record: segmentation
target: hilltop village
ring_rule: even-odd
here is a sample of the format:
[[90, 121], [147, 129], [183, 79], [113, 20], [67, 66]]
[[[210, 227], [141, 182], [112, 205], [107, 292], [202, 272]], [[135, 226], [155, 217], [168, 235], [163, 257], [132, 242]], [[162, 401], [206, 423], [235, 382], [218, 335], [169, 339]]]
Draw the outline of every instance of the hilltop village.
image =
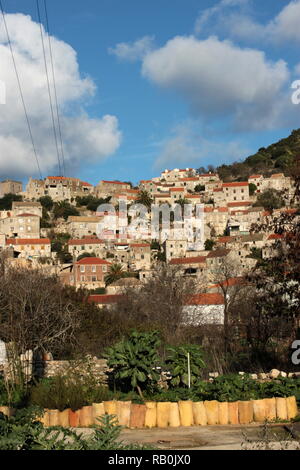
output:
[[[198, 306], [218, 312], [216, 321], [222, 323], [222, 311], [224, 299], [219, 292], [220, 273], [217, 269], [226, 264], [228, 273], [226, 280], [233, 284], [240, 282], [244, 275], [253, 269], [259, 259], [269, 258], [276, 252], [275, 243], [282, 236], [270, 229], [270, 221], [283, 214], [296, 213], [292, 200], [294, 189], [293, 179], [281, 173], [275, 173], [266, 178], [260, 174], [252, 174], [247, 181], [223, 182], [217, 173], [210, 172], [202, 174], [192, 168], [164, 170], [160, 176], [147, 180], [141, 180], [136, 188], [129, 182], [101, 180], [96, 186], [76, 178], [55, 176], [50, 176], [42, 180], [30, 178], [24, 191], [21, 183], [10, 180], [0, 182], [0, 196], [12, 206], [0, 211], [0, 249], [5, 252], [10, 263], [28, 266], [41, 266], [51, 274], [59, 275], [62, 283], [90, 290], [90, 299], [100, 306], [108, 306], [118, 301], [125, 287], [139, 288], [151, 278], [158, 265], [164, 264], [177, 269], [179, 276], [190, 277], [199, 282], [199, 290], [194, 293], [187, 308]], [[189, 203], [192, 208], [201, 205], [203, 213], [202, 239], [200, 243], [191, 243], [187, 238], [175, 236], [175, 231], [157, 239], [149, 239], [149, 234], [135, 233], [122, 229], [122, 215], [118, 210], [120, 200], [127, 209], [126, 220], [131, 221], [130, 209], [137, 201], [149, 209], [149, 226], [151, 207], [166, 204], [171, 208]], [[109, 229], [103, 230], [99, 239], [99, 225], [113, 220], [116, 228], [113, 237]], [[99, 204], [108, 203], [116, 208], [115, 212], [98, 212]]]

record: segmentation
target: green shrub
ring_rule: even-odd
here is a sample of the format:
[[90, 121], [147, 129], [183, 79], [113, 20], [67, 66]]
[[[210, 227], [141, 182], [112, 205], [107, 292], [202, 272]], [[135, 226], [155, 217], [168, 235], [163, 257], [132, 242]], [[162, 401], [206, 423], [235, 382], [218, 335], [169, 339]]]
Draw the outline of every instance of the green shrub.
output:
[[87, 436], [70, 429], [59, 427], [44, 428], [42, 424], [36, 418], [41, 415], [41, 410], [37, 408], [31, 408], [26, 410], [18, 411], [15, 416], [8, 418], [0, 412], [0, 450], [143, 450], [148, 447], [133, 444], [129, 445], [125, 445], [118, 440], [123, 426], [117, 425], [116, 418], [110, 415], [103, 415], [99, 421], [99, 425], [94, 427], [94, 434]]
[[69, 408], [75, 411], [76, 410], [96, 402], [108, 401], [112, 398], [112, 394], [108, 389], [108, 388], [98, 384], [91, 384], [83, 380], [73, 380], [72, 378], [64, 376], [58, 376], [48, 379], [43, 379], [34, 386], [31, 390], [30, 403], [44, 408], [63, 410]]
[[25, 387], [22, 384], [8, 383], [5, 385], [4, 379], [0, 377], [0, 406], [9, 406], [16, 407], [26, 404], [27, 394]]
[[170, 347], [167, 349], [168, 353], [168, 356], [166, 360], [166, 365], [170, 371], [172, 378], [170, 381], [170, 385], [178, 387], [179, 386], [188, 387], [188, 353], [190, 357], [190, 384], [192, 385], [196, 383], [201, 373], [201, 369], [206, 366], [203, 359], [203, 351], [199, 346], [187, 344], [188, 345], [184, 345], [175, 347]]
[[133, 331], [128, 339], [120, 341], [112, 347], [108, 348], [105, 355], [108, 360], [108, 366], [113, 369], [112, 375], [116, 388], [122, 391], [127, 391], [136, 389], [143, 400], [142, 390], [146, 389], [154, 383], [158, 381], [159, 375], [155, 368], [159, 363], [159, 358], [157, 350], [160, 344], [159, 334], [158, 331], [144, 332]]

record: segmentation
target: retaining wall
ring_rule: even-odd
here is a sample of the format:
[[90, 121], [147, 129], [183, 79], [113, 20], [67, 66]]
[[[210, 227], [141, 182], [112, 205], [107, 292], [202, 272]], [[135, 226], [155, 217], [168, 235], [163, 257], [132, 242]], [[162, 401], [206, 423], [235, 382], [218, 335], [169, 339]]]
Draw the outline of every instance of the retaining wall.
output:
[[[88, 427], [94, 424], [99, 424], [98, 418], [106, 414], [115, 415], [119, 424], [129, 428], [148, 428], [157, 427], [161, 428], [185, 426], [228, 425], [246, 425], [252, 423], [261, 423], [277, 420], [290, 420], [296, 417], [298, 413], [295, 395], [286, 398], [278, 397], [247, 401], [229, 402], [208, 401], [198, 402], [187, 401], [171, 402], [147, 402], [141, 405], [132, 403], [128, 401], [111, 401], [85, 406], [79, 410], [75, 411], [68, 409], [61, 412], [57, 410], [46, 410], [40, 420], [45, 426], [82, 427]], [[12, 412], [8, 407], [0, 407], [0, 411], [10, 416]]]

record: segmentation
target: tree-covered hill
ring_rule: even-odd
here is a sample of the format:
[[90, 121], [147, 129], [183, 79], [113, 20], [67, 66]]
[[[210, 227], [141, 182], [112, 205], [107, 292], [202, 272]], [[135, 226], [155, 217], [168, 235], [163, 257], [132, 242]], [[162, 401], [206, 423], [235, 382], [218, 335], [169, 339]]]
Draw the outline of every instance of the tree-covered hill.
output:
[[247, 179], [252, 174], [262, 173], [265, 176], [269, 176], [270, 174], [282, 172], [288, 175], [296, 155], [300, 155], [300, 129], [292, 131], [291, 135], [265, 148], [265, 147], [260, 148], [255, 154], [251, 155], [244, 160], [244, 162], [234, 162], [233, 164], [227, 165], [223, 164], [216, 169], [220, 176], [225, 181], [239, 180], [241, 181]]

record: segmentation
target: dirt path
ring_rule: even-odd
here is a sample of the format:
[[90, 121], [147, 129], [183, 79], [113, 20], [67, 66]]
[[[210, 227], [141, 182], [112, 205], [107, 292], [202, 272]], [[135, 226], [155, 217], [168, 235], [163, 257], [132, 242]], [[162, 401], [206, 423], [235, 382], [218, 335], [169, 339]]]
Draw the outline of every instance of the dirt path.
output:
[[[157, 428], [147, 429], [124, 429], [121, 434], [120, 439], [125, 444], [134, 443], [151, 445], [154, 449], [170, 450], [241, 450], [248, 440], [253, 442], [247, 444], [247, 448], [251, 448], [255, 447], [254, 441], [258, 442], [263, 442], [263, 425], [254, 424], [247, 426], [209, 426], [187, 427], [170, 428], [162, 429]], [[284, 424], [272, 425], [268, 427], [268, 441], [272, 441], [272, 447], [281, 448], [283, 442], [287, 442], [288, 448], [293, 448], [300, 443], [292, 443], [292, 439], [288, 432], [284, 429]], [[87, 429], [86, 432], [93, 432]]]

